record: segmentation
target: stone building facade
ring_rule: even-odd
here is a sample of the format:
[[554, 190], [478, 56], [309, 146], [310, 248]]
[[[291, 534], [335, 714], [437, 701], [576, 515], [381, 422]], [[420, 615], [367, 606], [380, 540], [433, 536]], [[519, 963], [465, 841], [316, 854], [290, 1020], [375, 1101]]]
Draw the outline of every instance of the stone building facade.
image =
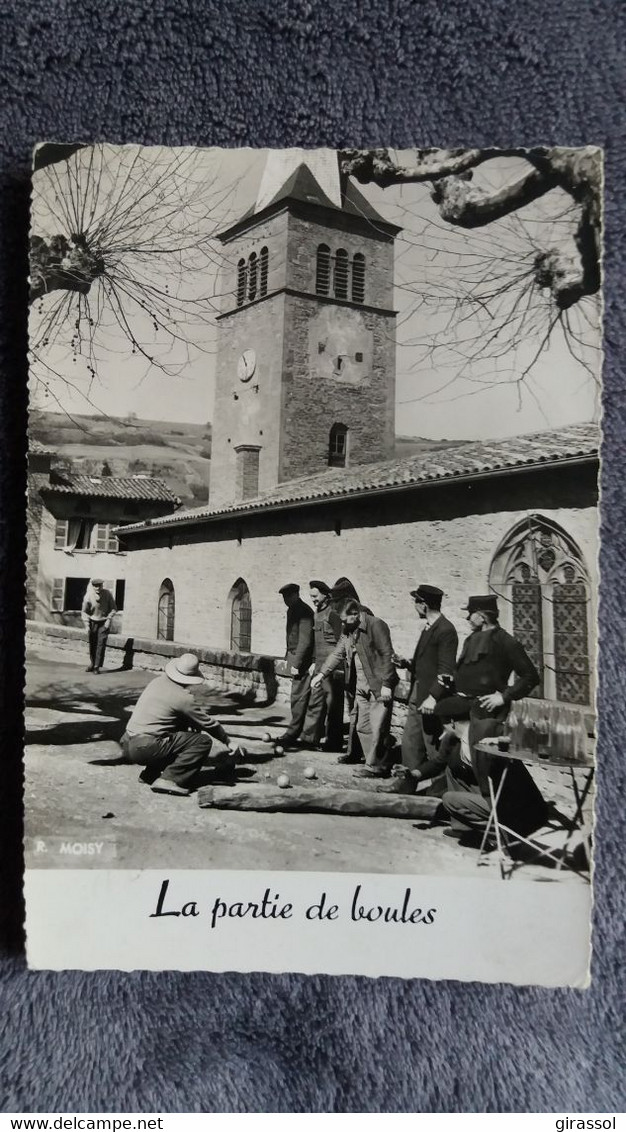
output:
[[388, 622], [398, 653], [411, 653], [419, 630], [409, 592], [419, 581], [439, 585], [445, 592], [445, 610], [464, 637], [467, 629], [463, 607], [469, 594], [493, 591], [499, 595], [502, 623], [524, 641], [542, 671], [542, 692], [548, 697], [589, 704], [593, 696], [597, 578], [597, 428], [585, 425], [506, 441], [466, 444], [454, 449], [354, 469], [330, 471], [277, 487], [273, 492], [219, 511], [208, 507], [126, 527], [121, 536], [132, 560], [127, 589], [125, 631], [139, 638], [154, 638], [165, 584], [175, 601], [171, 640], [235, 653], [241, 650], [240, 619], [243, 598], [248, 630], [244, 651], [279, 657], [284, 655], [285, 608], [277, 589], [287, 580], [299, 583], [306, 598], [308, 580], [321, 577], [331, 584], [340, 576], [349, 576], [363, 601]]
[[28, 497], [27, 613], [29, 619], [63, 625], [79, 625], [82, 600], [90, 578], [100, 576], [114, 595], [119, 612], [114, 621], [114, 630], [121, 631], [129, 562], [127, 553], [121, 548], [115, 530], [126, 523], [152, 519], [173, 511], [181, 502], [162, 481], [140, 476], [126, 478], [75, 474], [55, 471], [52, 455], [34, 443], [29, 454]]
[[222, 285], [223, 309], [218, 318], [220, 335], [216, 377], [210, 505], [220, 507], [255, 495], [285, 481], [316, 472], [331, 464], [349, 466], [385, 459], [393, 453], [395, 385], [395, 313], [393, 309], [394, 238], [399, 229], [378, 215], [352, 184], [343, 185], [337, 206], [327, 195], [303, 163], [261, 210], [255, 209], [221, 235], [225, 261]]

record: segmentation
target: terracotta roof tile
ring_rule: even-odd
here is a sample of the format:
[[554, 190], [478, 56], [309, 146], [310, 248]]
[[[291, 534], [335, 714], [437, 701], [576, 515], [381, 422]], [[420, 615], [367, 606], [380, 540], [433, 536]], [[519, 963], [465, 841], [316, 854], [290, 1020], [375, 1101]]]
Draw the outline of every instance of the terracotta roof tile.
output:
[[[265, 511], [291, 504], [328, 500], [415, 484], [444, 481], [545, 464], [557, 464], [579, 458], [592, 457], [598, 453], [600, 437], [598, 425], [590, 423], [570, 426], [560, 430], [490, 441], [474, 441], [445, 449], [426, 452], [406, 458], [361, 465], [345, 469], [329, 469], [321, 473], [282, 483], [270, 491], [248, 500], [221, 508], [204, 507], [179, 511], [174, 515], [161, 517], [150, 522], [150, 527], [199, 521], [243, 513]], [[138, 523], [125, 528], [126, 532], [143, 528], [144, 524]]]
[[120, 477], [71, 474], [59, 475], [59, 482], [53, 482], [42, 488], [47, 494], [87, 496], [94, 498], [133, 500], [160, 501], [176, 505], [180, 504], [180, 500], [161, 479], [150, 477]]

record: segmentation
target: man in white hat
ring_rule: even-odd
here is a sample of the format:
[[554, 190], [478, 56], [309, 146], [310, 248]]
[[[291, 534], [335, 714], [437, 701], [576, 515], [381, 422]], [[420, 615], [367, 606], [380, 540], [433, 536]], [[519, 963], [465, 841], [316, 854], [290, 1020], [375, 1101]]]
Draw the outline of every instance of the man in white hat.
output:
[[[204, 682], [197, 657], [191, 652], [169, 660], [164, 671], [145, 688], [135, 706], [121, 741], [123, 751], [130, 762], [152, 769], [158, 776], [151, 786], [154, 792], [188, 795], [203, 764], [221, 770], [235, 766], [241, 748], [231, 746], [228, 735], [219, 722], [195, 702], [189, 687]], [[212, 752], [214, 738], [225, 745], [226, 751]]]

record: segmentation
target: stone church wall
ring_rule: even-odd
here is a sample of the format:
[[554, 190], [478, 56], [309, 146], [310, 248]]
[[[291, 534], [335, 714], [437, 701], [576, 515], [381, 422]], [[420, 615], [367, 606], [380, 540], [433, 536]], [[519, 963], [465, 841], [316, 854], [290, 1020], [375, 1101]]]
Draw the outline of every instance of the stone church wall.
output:
[[[306, 599], [308, 580], [317, 577], [332, 583], [341, 575], [349, 576], [364, 602], [389, 623], [395, 648], [403, 654], [413, 649], [418, 626], [409, 592], [420, 580], [441, 586], [446, 594], [444, 609], [464, 637], [467, 628], [461, 608], [469, 594], [486, 592], [492, 559], [507, 533], [532, 510], [560, 525], [578, 544], [595, 590], [598, 522], [587, 472], [552, 469], [524, 480], [524, 487], [503, 476], [499, 486], [468, 489], [466, 485], [412, 493], [404, 497], [389, 497], [316, 506], [197, 527], [151, 533], [131, 550], [124, 627], [131, 636], [155, 637], [158, 593], [164, 577], [172, 580], [176, 598], [175, 641], [224, 649], [230, 645], [230, 613], [227, 597], [235, 581], [242, 577], [250, 590], [252, 609], [252, 652], [283, 656], [285, 609], [277, 588], [289, 580], [300, 584]], [[502, 622], [507, 627], [508, 608], [502, 608]]]

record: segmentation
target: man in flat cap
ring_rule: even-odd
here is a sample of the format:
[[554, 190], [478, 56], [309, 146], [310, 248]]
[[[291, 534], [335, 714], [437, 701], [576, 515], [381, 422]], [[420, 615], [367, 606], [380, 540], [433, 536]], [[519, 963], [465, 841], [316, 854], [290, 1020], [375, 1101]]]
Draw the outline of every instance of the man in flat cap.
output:
[[[438, 760], [438, 741], [442, 731], [441, 722], [434, 713], [438, 700], [448, 693], [455, 672], [458, 637], [455, 627], [441, 612], [443, 590], [428, 584], [421, 584], [411, 593], [418, 616], [424, 624], [412, 660], [396, 657], [396, 664], [410, 670], [410, 689], [407, 705], [407, 715], [402, 737], [402, 770], [408, 772], [417, 771], [428, 761], [430, 770], [440, 765], [442, 774], [446, 760]], [[407, 793], [407, 783], [417, 782], [418, 775], [412, 777], [399, 771], [396, 783], [385, 789], [392, 792]]]
[[310, 692], [311, 678], [309, 670], [313, 660], [314, 640], [313, 625], [314, 619], [313, 610], [301, 599], [299, 586], [295, 583], [287, 583], [278, 590], [287, 608], [286, 627], [286, 660], [292, 680], [291, 697], [291, 718], [280, 742], [281, 746], [286, 747], [295, 745], [302, 731], [306, 715]]
[[[343, 740], [344, 673], [339, 668], [311, 689], [306, 716], [301, 736], [302, 743], [306, 746], [317, 747], [321, 745], [328, 751], [342, 751]], [[309, 671], [311, 677], [318, 673], [336, 646], [342, 631], [342, 621], [331, 602], [331, 588], [322, 580], [314, 579], [309, 582], [310, 597], [314, 608], [314, 656]]]
[[81, 606], [81, 616], [88, 632], [88, 642], [90, 663], [86, 671], [99, 674], [104, 663], [104, 659], [108, 637], [112, 620], [117, 610], [114, 598], [109, 590], [105, 588], [103, 580], [99, 578], [92, 578], [88, 586]]
[[[455, 696], [439, 702], [436, 710], [466, 712], [465, 704], [469, 705], [469, 723], [464, 765], [447, 769], [448, 789], [441, 800], [451, 819], [453, 831], [461, 832], [484, 830], [491, 810], [489, 778], [496, 794], [506, 763], [504, 759], [477, 751], [476, 746], [482, 739], [503, 734], [511, 703], [529, 694], [540, 681], [539, 673], [520, 642], [500, 627], [497, 598], [494, 594], [470, 596], [466, 608], [471, 631], [462, 648], [455, 676]], [[521, 762], [511, 762], [497, 809], [501, 820], [512, 829], [523, 834], [539, 827], [545, 818], [546, 805], [526, 767]]]

